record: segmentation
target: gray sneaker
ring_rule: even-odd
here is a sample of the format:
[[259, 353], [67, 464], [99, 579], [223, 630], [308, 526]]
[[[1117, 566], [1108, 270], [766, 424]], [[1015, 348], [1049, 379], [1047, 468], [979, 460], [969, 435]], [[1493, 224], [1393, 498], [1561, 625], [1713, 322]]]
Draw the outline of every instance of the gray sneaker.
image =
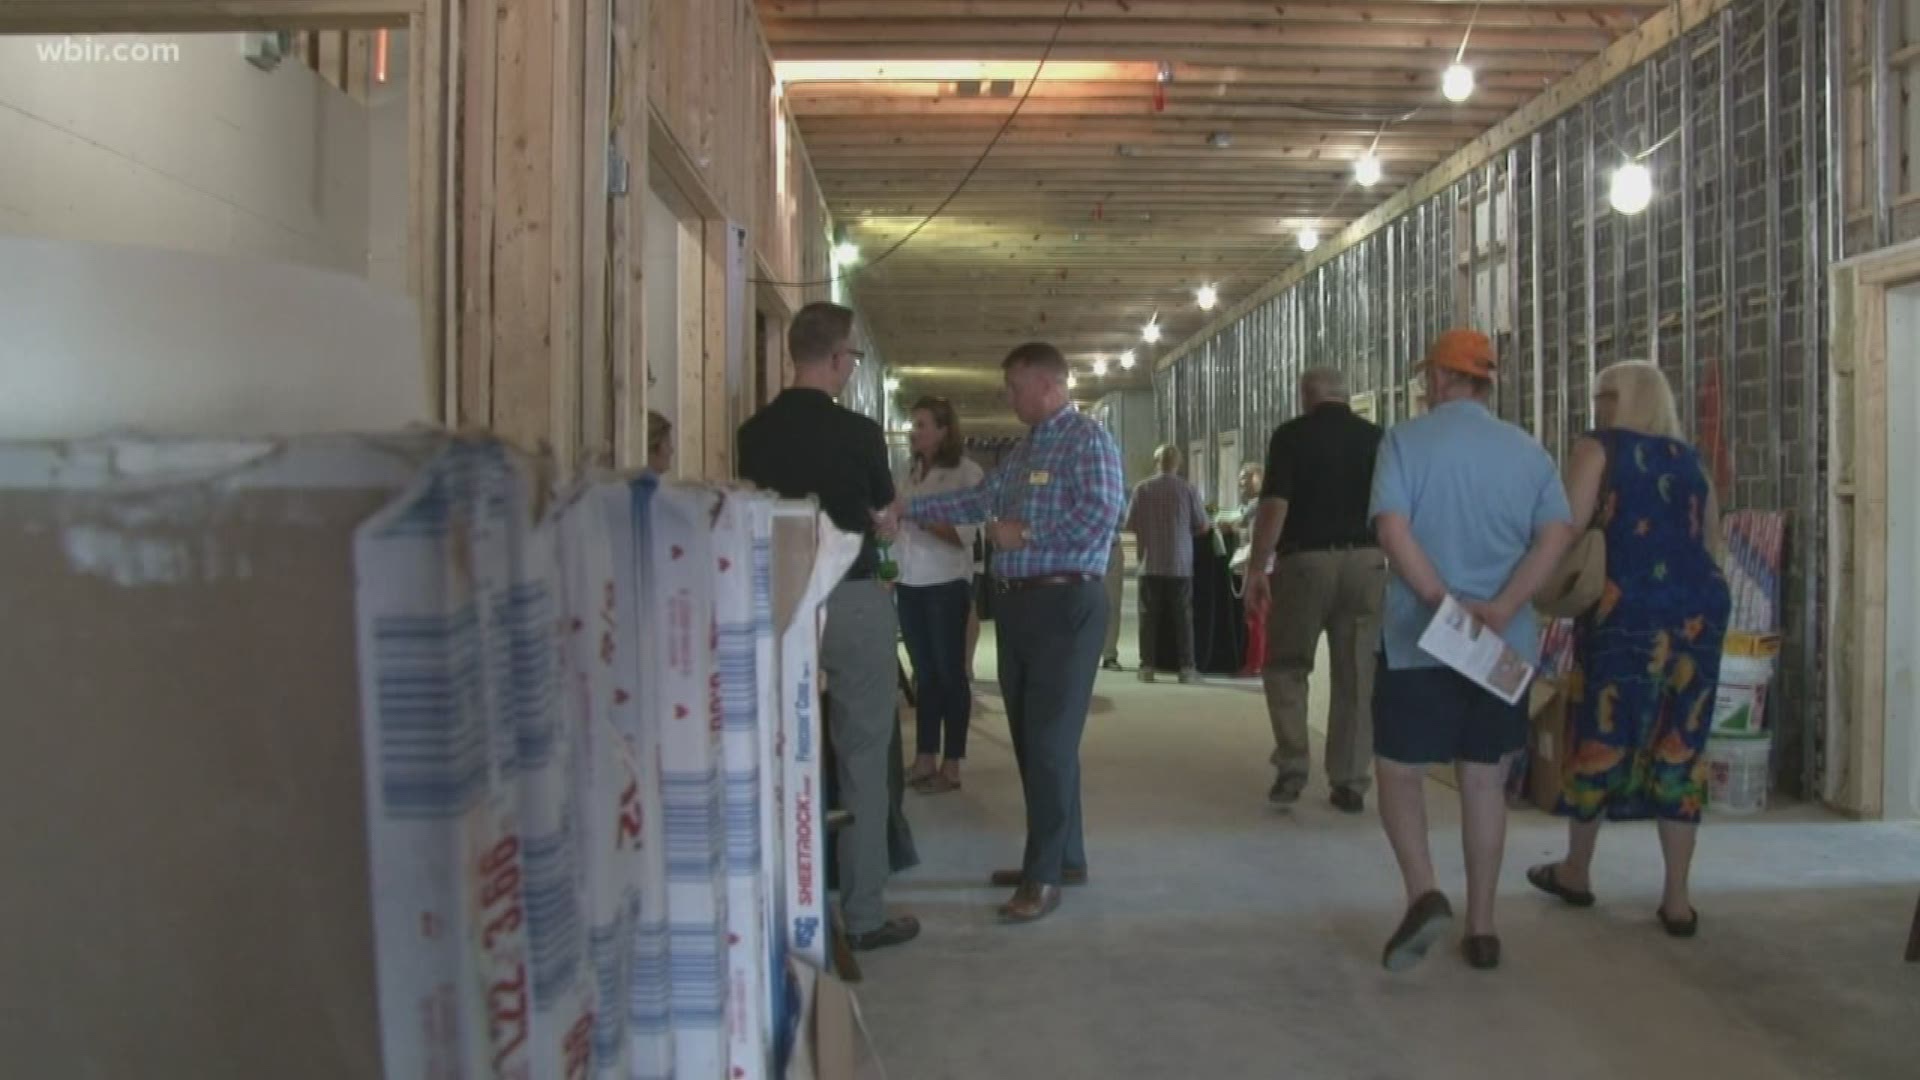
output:
[[1141, 667], [1138, 672], [1138, 680], [1144, 683], [1151, 683], [1155, 682], [1154, 673], [1152, 669], [1145, 667]]
[[1180, 673], [1178, 677], [1180, 684], [1187, 685], [1199, 684], [1203, 681], [1197, 671], [1187, 670]]

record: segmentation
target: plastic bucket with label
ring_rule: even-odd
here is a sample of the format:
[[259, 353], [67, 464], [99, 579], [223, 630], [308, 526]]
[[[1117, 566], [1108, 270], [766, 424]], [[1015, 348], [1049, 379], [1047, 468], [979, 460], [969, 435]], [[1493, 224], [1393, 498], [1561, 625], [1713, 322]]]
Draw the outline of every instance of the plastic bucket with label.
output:
[[1757, 735], [1767, 731], [1765, 711], [1768, 689], [1774, 672], [1779, 643], [1779, 636], [1728, 633], [1724, 644], [1710, 730], [1716, 735]]
[[1709, 737], [1704, 753], [1708, 768], [1709, 806], [1715, 810], [1735, 814], [1751, 814], [1765, 809], [1770, 783], [1770, 761], [1771, 739], [1768, 735], [1744, 736], [1715, 734]]

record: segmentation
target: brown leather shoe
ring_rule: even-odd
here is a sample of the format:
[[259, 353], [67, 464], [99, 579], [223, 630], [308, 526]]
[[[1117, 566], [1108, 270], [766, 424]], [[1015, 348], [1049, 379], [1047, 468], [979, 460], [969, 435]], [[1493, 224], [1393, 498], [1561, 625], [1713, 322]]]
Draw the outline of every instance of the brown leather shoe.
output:
[[999, 908], [999, 916], [1002, 921], [1012, 923], [1027, 923], [1040, 920], [1055, 911], [1061, 904], [1062, 892], [1059, 886], [1023, 884], [1014, 894], [1010, 900]]
[[[1024, 883], [1024, 871], [1016, 868], [993, 871], [990, 877], [990, 884], [995, 887], [1016, 888]], [[1063, 870], [1062, 884], [1066, 886], [1082, 886], [1088, 883], [1088, 871], [1084, 868]]]

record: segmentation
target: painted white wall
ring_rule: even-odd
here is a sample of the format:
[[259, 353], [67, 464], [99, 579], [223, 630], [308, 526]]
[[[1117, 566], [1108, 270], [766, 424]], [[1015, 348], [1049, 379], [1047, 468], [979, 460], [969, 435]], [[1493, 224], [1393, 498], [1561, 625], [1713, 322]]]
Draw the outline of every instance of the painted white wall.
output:
[[[155, 62], [64, 62], [44, 56], [66, 38], [0, 37], [0, 233], [257, 256], [366, 274], [369, 269], [370, 171], [368, 111], [294, 61], [264, 73], [243, 59], [239, 34], [92, 38], [97, 44], [177, 47], [177, 57]], [[398, 147], [405, 162], [404, 121]]]
[[82, 437], [116, 429], [215, 435], [387, 429], [431, 419], [413, 306], [405, 299], [408, 183], [406, 94], [391, 84], [373, 108], [363, 107], [295, 61], [265, 73], [244, 60], [241, 35], [85, 38], [101, 49], [137, 50], [154, 59], [146, 63], [60, 60], [69, 38], [0, 37], [0, 326], [0, 438]]
[[395, 90], [367, 109], [369, 163], [367, 277], [376, 285], [390, 292], [405, 293], [408, 287], [408, 240], [410, 191], [408, 154], [409, 119], [405, 95]]
[[1888, 820], [1920, 820], [1920, 471], [1900, 466], [1920, 459], [1920, 284], [1888, 292], [1888, 458], [1889, 462], [1887, 562], [1888, 576], [1884, 806]]
[[70, 439], [132, 430], [168, 435], [265, 437], [347, 431], [389, 431], [432, 420], [416, 307], [407, 298], [380, 290], [359, 275], [287, 263], [156, 249], [0, 236], [0, 440]]

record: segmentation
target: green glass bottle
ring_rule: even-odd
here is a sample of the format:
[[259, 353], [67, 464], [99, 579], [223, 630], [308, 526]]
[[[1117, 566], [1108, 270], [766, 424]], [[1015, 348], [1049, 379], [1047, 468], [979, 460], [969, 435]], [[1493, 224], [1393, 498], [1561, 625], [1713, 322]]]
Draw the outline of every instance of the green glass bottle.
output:
[[877, 541], [878, 560], [877, 577], [883, 582], [891, 583], [897, 580], [900, 573], [898, 563], [893, 557], [891, 541], [883, 538]]

